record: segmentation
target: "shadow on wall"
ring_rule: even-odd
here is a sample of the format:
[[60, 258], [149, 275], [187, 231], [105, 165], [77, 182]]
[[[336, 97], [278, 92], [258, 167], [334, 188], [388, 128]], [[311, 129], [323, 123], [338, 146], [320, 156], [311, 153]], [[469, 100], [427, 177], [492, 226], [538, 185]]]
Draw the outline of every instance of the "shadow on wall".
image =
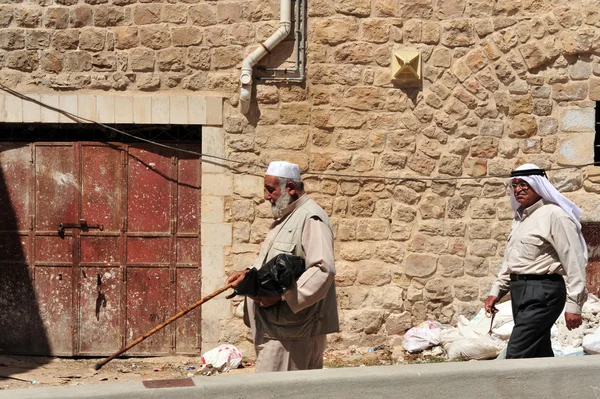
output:
[[[26, 354], [45, 355], [51, 353], [47, 335], [41, 318], [34, 287], [33, 272], [29, 265], [31, 257], [27, 255], [31, 247], [30, 230], [31, 217], [30, 198], [25, 179], [31, 179], [31, 161], [23, 158], [22, 144], [12, 145], [0, 144], [0, 355], [11, 354]], [[48, 361], [41, 358], [30, 366], [35, 369]], [[0, 381], [12, 371], [0, 368]], [[20, 373], [28, 370], [19, 369]]]

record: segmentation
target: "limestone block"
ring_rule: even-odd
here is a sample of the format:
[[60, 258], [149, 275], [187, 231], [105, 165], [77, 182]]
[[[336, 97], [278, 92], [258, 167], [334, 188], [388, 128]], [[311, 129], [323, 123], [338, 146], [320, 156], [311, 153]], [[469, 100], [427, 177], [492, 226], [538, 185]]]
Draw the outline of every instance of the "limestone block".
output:
[[[70, 26], [73, 28], [78, 28], [86, 26], [89, 26], [93, 24], [93, 12], [91, 7], [85, 5], [81, 5], [70, 9], [69, 12], [69, 16]], [[57, 20], [53, 23], [56, 24]], [[62, 22], [58, 23], [62, 25]]]
[[336, 261], [335, 265], [336, 269], [335, 283], [337, 287], [345, 287], [354, 285], [357, 275], [357, 269], [355, 264], [349, 262], [341, 261]]
[[466, 274], [475, 277], [486, 277], [489, 273], [489, 264], [487, 259], [480, 257], [467, 257], [464, 261], [464, 269]]
[[390, 222], [385, 219], [359, 219], [357, 226], [357, 238], [359, 241], [368, 240], [385, 240], [389, 238], [390, 232]]
[[448, 199], [447, 202], [447, 217], [451, 219], [458, 219], [464, 217], [466, 210], [468, 206], [468, 202], [464, 200], [461, 196], [455, 196]]
[[200, 3], [200, 4], [192, 6], [188, 10], [188, 14], [190, 19], [194, 25], [205, 26], [215, 25], [217, 22], [216, 10], [216, 6], [212, 4], [208, 3]]
[[460, 237], [453, 237], [448, 240], [448, 254], [463, 257], [466, 255], [467, 249], [466, 243], [464, 238]]
[[346, 325], [349, 331], [362, 332], [366, 334], [375, 334], [380, 330], [383, 324], [384, 316], [384, 310], [366, 309], [361, 309], [359, 310], [352, 310], [348, 311], [347, 316]]
[[464, 261], [461, 257], [450, 255], [441, 255], [438, 261], [438, 267], [439, 273], [442, 277], [453, 278], [460, 277], [464, 275], [464, 269], [463, 265]]
[[362, 17], [368, 17], [371, 13], [371, 0], [349, 0], [343, 2], [335, 3], [335, 11], [342, 14], [352, 15]]
[[384, 43], [389, 40], [390, 36], [391, 23], [386, 19], [377, 19], [373, 18], [364, 20], [361, 24], [363, 37], [367, 42], [380, 43]]
[[94, 25], [98, 27], [107, 27], [116, 26], [131, 25], [131, 9], [123, 7], [118, 6], [106, 5], [101, 5], [94, 8], [93, 17]]
[[408, 249], [413, 252], [443, 254], [447, 253], [448, 243], [448, 239], [444, 237], [438, 236], [434, 236], [418, 233], [413, 239], [410, 244]]
[[[200, 44], [203, 37], [202, 30], [196, 27], [192, 26], [186, 27], [178, 27], [172, 29], [172, 40], [173, 46], [186, 47]], [[240, 57], [235, 57], [236, 63]]]
[[171, 33], [168, 27], [163, 26], [159, 25], [155, 25], [151, 26], [144, 26], [139, 28], [139, 32], [140, 40], [142, 45], [150, 48], [155, 50], [167, 48], [171, 45]]
[[534, 115], [541, 116], [548, 116], [552, 114], [553, 104], [554, 103], [550, 100], [546, 99], [534, 99], [533, 102], [532, 112]]
[[204, 223], [203, 221], [201, 228], [201, 234], [202, 246], [206, 245], [223, 246], [230, 246], [232, 242], [232, 228], [231, 224], [217, 223]]
[[470, 254], [473, 255], [483, 257], [490, 257], [495, 255], [497, 251], [498, 247], [497, 241], [493, 240], [473, 240], [470, 246]]
[[481, 158], [493, 158], [497, 155], [499, 142], [498, 138], [492, 137], [477, 137], [472, 140], [471, 149], [471, 156]]
[[436, 161], [423, 153], [419, 151], [414, 154], [408, 157], [407, 166], [412, 170], [420, 174], [428, 176], [432, 173], [436, 166]]
[[491, 224], [486, 220], [474, 220], [469, 223], [468, 228], [468, 238], [473, 239], [489, 239], [492, 233], [491, 228]]
[[578, 133], [580, 134], [566, 135], [561, 138], [559, 148], [558, 158], [557, 160], [560, 165], [579, 165], [594, 162], [594, 133]]
[[350, 204], [349, 209], [351, 214], [355, 216], [362, 217], [368, 217], [372, 215], [375, 209], [376, 198], [372, 194], [363, 193], [356, 196], [350, 199]]
[[470, 46], [474, 44], [475, 32], [474, 34], [473, 24], [468, 20], [453, 20], [442, 22], [442, 28], [441, 43], [446, 46], [451, 47], [455, 47]]
[[397, 264], [401, 263], [404, 257], [404, 247], [400, 244], [396, 242], [392, 241], [388, 241], [381, 243], [376, 246], [374, 254], [376, 258], [388, 263], [393, 264]]
[[514, 138], [526, 138], [531, 137], [537, 133], [537, 126], [536, 117], [529, 115], [521, 114], [516, 116], [511, 120], [510, 126], [509, 137]]
[[362, 264], [358, 269], [357, 277], [356, 281], [361, 285], [374, 286], [381, 286], [389, 284], [391, 281], [391, 274], [390, 267], [384, 263], [370, 261]]
[[591, 108], [565, 108], [561, 109], [560, 122], [560, 127], [562, 131], [571, 132], [594, 132], [596, 127], [595, 115], [595, 109]]
[[141, 4], [133, 6], [133, 20], [136, 25], [142, 25], [155, 24], [161, 21], [161, 12], [162, 6], [159, 4]]
[[141, 72], [146, 71], [154, 71], [155, 56], [155, 52], [153, 50], [140, 48], [136, 48], [131, 51], [130, 56], [130, 65], [132, 70]]
[[600, 222], [600, 197], [596, 195], [591, 195], [585, 192], [580, 192], [578, 193], [567, 193], [567, 197], [576, 203], [582, 210], [581, 221], [582, 223], [591, 222]]
[[490, 200], [486, 199], [473, 199], [471, 206], [471, 217], [474, 219], [494, 219], [496, 215], [496, 210], [495, 201]]
[[68, 27], [69, 23], [69, 9], [65, 7], [50, 7], [45, 11], [44, 24], [47, 28], [64, 29]]
[[440, 28], [438, 23], [431, 21], [423, 21], [421, 28], [421, 42], [428, 44], [438, 44], [440, 40]]
[[552, 89], [552, 98], [557, 101], [568, 101], [583, 100], [587, 98], [588, 92], [588, 82], [569, 82], [562, 84], [555, 84]]
[[476, 301], [479, 297], [479, 285], [478, 280], [472, 279], [467, 280], [463, 280], [454, 282], [454, 295], [458, 300], [465, 301]]
[[337, 224], [336, 236], [334, 237], [338, 240], [343, 241], [351, 241], [356, 239], [356, 220], [352, 219], [346, 219], [342, 218], [336, 222]]
[[358, 34], [358, 24], [355, 18], [349, 17], [338, 17], [336, 18], [329, 18], [316, 21], [312, 24], [312, 30], [313, 40], [318, 43], [333, 45], [336, 45], [347, 41], [356, 39]]
[[455, 155], [442, 155], [439, 164], [438, 168], [438, 172], [446, 174], [453, 176], [458, 176], [462, 175], [462, 157]]
[[138, 33], [138, 29], [135, 27], [117, 27], [114, 29], [115, 39], [115, 47], [118, 49], [129, 49], [138, 46], [139, 42]]
[[344, 97], [344, 105], [353, 109], [365, 111], [372, 111], [380, 109], [383, 107], [385, 101], [384, 92], [378, 88], [374, 87], [368, 87], [352, 87], [346, 90]]
[[448, 280], [439, 278], [434, 278], [426, 282], [424, 296], [426, 300], [433, 301], [440, 301], [446, 303], [452, 302], [453, 298], [452, 291], [452, 287]]
[[310, 104], [302, 102], [303, 103], [293, 103], [281, 104], [280, 109], [280, 123], [285, 124], [304, 125], [309, 124], [310, 120], [311, 112], [311, 108]]
[[216, 12], [217, 23], [222, 24], [229, 24], [238, 22], [241, 20], [243, 13], [241, 4], [237, 3], [217, 3], [217, 7]]
[[407, 330], [413, 326], [410, 312], [406, 311], [396, 315], [396, 313], [392, 314], [386, 319], [385, 324], [385, 330], [388, 335], [403, 335]]
[[401, 241], [406, 241], [410, 239], [412, 232], [410, 224], [393, 220], [390, 229], [390, 240]]
[[347, 242], [340, 245], [340, 257], [345, 260], [350, 261], [357, 261], [371, 258], [372, 254], [372, 244], [367, 243]]
[[[342, 309], [346, 310], [347, 309], [354, 310], [359, 309], [364, 307], [367, 298], [370, 291], [370, 289], [366, 287], [354, 286], [350, 286], [346, 287], [343, 287], [337, 291], [338, 302], [338, 306]], [[348, 318], [347, 316], [343, 315], [344, 320]]]
[[404, 262], [404, 270], [405, 274], [411, 277], [424, 277], [432, 275], [436, 272], [438, 257], [433, 255], [410, 253], [406, 258]]
[[36, 50], [16, 50], [8, 53], [5, 60], [5, 64], [8, 68], [17, 70], [25, 72], [31, 72], [37, 69], [39, 64], [39, 56]]
[[443, 217], [445, 213], [445, 199], [436, 195], [429, 194], [423, 197], [419, 207], [420, 214], [422, 219], [439, 219]]

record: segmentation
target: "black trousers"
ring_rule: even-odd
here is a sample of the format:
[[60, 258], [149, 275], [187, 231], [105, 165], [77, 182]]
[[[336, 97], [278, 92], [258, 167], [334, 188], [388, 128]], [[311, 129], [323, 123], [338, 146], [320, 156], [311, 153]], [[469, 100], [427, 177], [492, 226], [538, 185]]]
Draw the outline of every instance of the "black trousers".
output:
[[566, 290], [564, 280], [560, 279], [528, 280], [511, 281], [510, 286], [513, 316], [515, 325], [508, 344], [506, 358], [523, 358], [550, 357], [554, 356], [551, 346], [551, 328], [563, 311], [566, 300]]

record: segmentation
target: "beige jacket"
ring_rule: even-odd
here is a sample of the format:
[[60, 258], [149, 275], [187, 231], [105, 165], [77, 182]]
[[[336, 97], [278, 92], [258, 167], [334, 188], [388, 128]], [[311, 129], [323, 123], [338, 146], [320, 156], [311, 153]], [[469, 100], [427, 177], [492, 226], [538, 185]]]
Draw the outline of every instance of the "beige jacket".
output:
[[281, 253], [295, 254], [304, 258], [306, 270], [297, 281], [296, 286], [284, 293], [284, 300], [268, 308], [259, 307], [250, 298], [246, 298], [244, 321], [252, 330], [253, 337], [259, 336], [274, 339], [300, 339], [339, 331], [339, 323], [334, 279], [335, 275], [333, 244], [333, 230], [328, 217], [321, 207], [305, 194], [287, 207], [271, 226], [254, 266], [258, 268], [275, 256]]
[[587, 298], [586, 281], [586, 262], [577, 227], [573, 221], [563, 209], [551, 203], [541, 200], [518, 213], [514, 219], [506, 247], [503, 261], [497, 278], [492, 285], [490, 295], [500, 298], [509, 291], [510, 273], [519, 274], [559, 274], [566, 277], [567, 298], [566, 312], [580, 314], [581, 309]]

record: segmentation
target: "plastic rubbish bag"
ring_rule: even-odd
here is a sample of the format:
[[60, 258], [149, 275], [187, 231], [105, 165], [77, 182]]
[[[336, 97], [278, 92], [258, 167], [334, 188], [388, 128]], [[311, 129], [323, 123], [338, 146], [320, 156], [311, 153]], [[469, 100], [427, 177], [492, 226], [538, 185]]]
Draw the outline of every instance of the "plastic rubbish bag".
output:
[[[459, 359], [470, 360], [480, 360], [494, 358], [498, 355], [505, 346], [505, 343], [499, 339], [489, 336], [486, 332], [482, 334], [473, 329], [471, 322], [462, 315], [458, 316], [457, 330], [448, 331], [441, 335], [441, 342], [448, 355], [449, 360], [455, 360]], [[475, 325], [478, 325], [478, 319], [474, 317]], [[488, 321], [488, 331], [490, 321]]]
[[439, 322], [431, 321], [425, 321], [418, 326], [410, 329], [406, 332], [403, 338], [403, 347], [408, 352], [419, 352], [439, 344], [440, 342], [440, 337], [443, 326]]
[[583, 338], [582, 346], [586, 353], [591, 354], [600, 354], [600, 328], [598, 328], [593, 334], [587, 335]]
[[502, 349], [496, 341], [492, 338], [483, 336], [478, 338], [467, 338], [453, 341], [449, 345], [445, 345], [444, 347], [447, 353], [449, 360], [455, 360], [459, 359], [470, 360], [480, 360], [496, 358]]
[[239, 366], [242, 360], [242, 353], [235, 346], [228, 344], [223, 344], [204, 353], [202, 357], [202, 364], [211, 364], [215, 368], [220, 369], [221, 372], [226, 372]]

